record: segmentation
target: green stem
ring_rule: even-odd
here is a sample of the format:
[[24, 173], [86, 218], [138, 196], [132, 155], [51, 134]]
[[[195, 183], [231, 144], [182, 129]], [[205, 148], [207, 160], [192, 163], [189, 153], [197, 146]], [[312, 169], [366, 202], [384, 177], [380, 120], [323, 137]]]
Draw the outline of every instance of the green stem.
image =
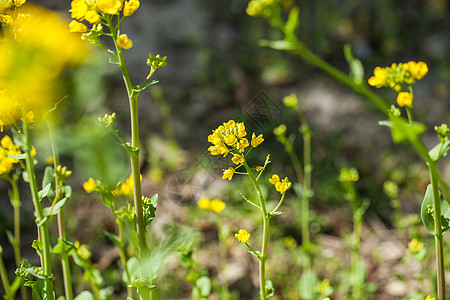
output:
[[0, 274], [4, 289], [5, 294], [7, 294], [10, 288], [10, 284], [5, 266], [3, 260], [2, 255], [2, 251], [0, 251]]
[[265, 264], [267, 252], [269, 232], [269, 225], [270, 217], [267, 212], [265, 200], [261, 190], [260, 186], [248, 165], [244, 159], [243, 165], [247, 172], [258, 195], [258, 198], [260, 202], [260, 207], [263, 219], [263, 233], [261, 250], [261, 254], [259, 258], [260, 266], [260, 294], [261, 300], [267, 300], [267, 294], [265, 288], [266, 277], [265, 276]]
[[358, 203], [355, 196], [352, 202], [354, 223], [353, 236], [352, 254], [351, 258], [352, 262], [353, 284], [353, 288], [352, 292], [354, 300], [358, 300], [362, 299], [361, 280], [362, 282], [359, 265], [360, 255], [360, 249], [362, 226], [362, 216], [360, 212], [359, 213], [359, 208]]
[[[63, 274], [64, 287], [65, 295], [66, 300], [73, 300], [73, 292], [71, 276], [70, 264], [68, 255], [65, 253], [61, 255], [61, 262]], [[49, 135], [52, 151], [54, 170], [60, 165], [59, 153], [57, 149], [57, 146], [54, 140], [54, 134], [55, 130], [54, 125], [54, 120], [50, 118], [47, 123]], [[57, 215], [58, 232], [59, 236], [62, 240], [66, 240], [66, 234], [64, 212], [63, 206], [59, 211]], [[57, 177], [55, 177], [56, 195], [54, 200], [54, 204], [61, 200], [62, 185], [59, 181]]]
[[128, 279], [125, 283], [127, 287], [127, 296], [133, 298], [133, 288], [127, 286], [131, 284], [131, 281], [130, 283], [131, 277], [128, 269], [127, 260], [127, 256], [125, 252], [125, 241], [123, 232], [124, 230], [122, 221], [118, 220], [117, 220], [119, 231], [119, 238], [121, 246], [119, 249], [120, 258], [127, 278]]
[[[118, 47], [117, 42], [118, 32], [113, 25], [111, 19], [108, 19], [108, 24], [111, 30], [112, 36], [118, 57], [118, 65], [121, 71], [124, 82], [127, 92], [129, 100], [131, 124], [131, 150], [129, 150], [130, 160], [133, 182], [133, 190], [134, 202], [136, 213], [136, 224], [139, 241], [139, 256], [141, 260], [147, 256], [148, 248], [146, 238], [146, 232], [142, 201], [142, 190], [140, 177], [139, 144], [139, 125], [137, 100], [139, 93], [134, 90], [127, 68], [122, 48]], [[154, 290], [151, 290], [149, 295], [141, 295], [141, 298], [146, 299], [152, 299], [155, 297]], [[143, 273], [142, 268], [140, 273]]]
[[40, 238], [43, 246], [42, 257], [42, 266], [44, 270], [44, 275], [49, 277], [44, 280], [45, 291], [47, 296], [47, 300], [53, 300], [55, 299], [54, 295], [52, 273], [51, 258], [51, 249], [48, 225], [48, 221], [43, 221], [45, 217], [42, 208], [38, 193], [38, 186], [36, 181], [36, 177], [33, 158], [32, 159], [31, 152], [32, 148], [31, 144], [29, 128], [25, 111], [24, 109], [23, 118], [23, 132], [25, 139], [26, 165], [28, 175], [30, 190], [31, 193], [36, 215], [36, 222], [38, 225], [40, 234]]
[[443, 237], [441, 219], [441, 209], [440, 202], [439, 187], [436, 162], [429, 164], [430, 179], [432, 185], [433, 193], [433, 199], [435, 230], [436, 259], [437, 271], [437, 282], [438, 300], [446, 300], [445, 281], [444, 256], [443, 247]]

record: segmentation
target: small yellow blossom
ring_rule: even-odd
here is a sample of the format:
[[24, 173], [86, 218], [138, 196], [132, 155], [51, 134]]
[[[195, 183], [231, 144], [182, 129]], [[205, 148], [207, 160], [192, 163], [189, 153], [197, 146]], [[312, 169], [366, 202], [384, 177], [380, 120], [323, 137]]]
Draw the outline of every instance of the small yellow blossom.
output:
[[425, 300], [435, 300], [435, 298], [431, 298], [431, 297], [432, 296], [428, 295]]
[[140, 4], [139, 0], [130, 0], [126, 2], [125, 1], [123, 11], [123, 15], [127, 17], [133, 15], [135, 11], [139, 8]]
[[210, 200], [207, 198], [202, 198], [197, 204], [199, 208], [203, 209], [204, 210], [208, 210], [208, 209], [210, 206]]
[[30, 123], [34, 123], [35, 121], [35, 116], [33, 112], [31, 111], [30, 111], [26, 114], [27, 122]]
[[23, 5], [24, 3], [25, 5], [26, 0], [12, 0], [11, 2], [14, 6], [19, 7]]
[[71, 12], [71, 17], [74, 19], [82, 20], [85, 16], [88, 10], [88, 5], [85, 0], [73, 0], [71, 3], [71, 9], [68, 11]]
[[343, 168], [340, 170], [339, 181], [342, 182], [355, 182], [359, 180], [359, 175], [358, 171], [354, 168], [346, 169], [347, 168]]
[[256, 147], [262, 143], [264, 141], [263, 136], [262, 134], [261, 134], [257, 136], [253, 132], [252, 137], [251, 143], [252, 147]]
[[398, 95], [397, 100], [397, 104], [401, 107], [406, 106], [412, 108], [413, 99], [413, 95], [407, 92], [400, 92]]
[[224, 170], [223, 174], [222, 179], [226, 179], [231, 180], [235, 172], [235, 169], [231, 167], [230, 167], [226, 170]]
[[260, 166], [256, 166], [256, 170], [257, 172], [261, 172], [261, 171], [265, 170], [264, 167]]
[[235, 154], [233, 158], [232, 157], [232, 162], [236, 164], [237, 165], [238, 165], [244, 162], [244, 158], [240, 155], [239, 154]]
[[280, 182], [280, 177], [276, 174], [274, 174], [269, 180], [270, 183], [274, 185], [279, 182]]
[[95, 10], [90, 10], [88, 11], [87, 11], [84, 17], [86, 21], [87, 21], [92, 24], [95, 24], [100, 22], [101, 21], [100, 16]]
[[226, 205], [224, 202], [219, 199], [216, 199], [210, 200], [207, 198], [202, 198], [198, 203], [198, 205], [201, 209], [214, 212], [216, 213], [220, 213], [224, 208], [225, 210]]
[[84, 260], [88, 260], [91, 256], [91, 253], [87, 245], [83, 244], [79, 244], [81, 243], [77, 241], [74, 243], [74, 247], [78, 256]]
[[84, 182], [83, 185], [84, 190], [88, 193], [94, 192], [96, 189], [96, 183], [93, 178], [89, 178], [88, 181]]
[[69, 31], [72, 32], [84, 33], [88, 31], [88, 29], [86, 25], [82, 23], [78, 22], [74, 20], [69, 23]]
[[6, 135], [1, 139], [0, 143], [1, 147], [0, 148], [0, 175], [8, 173], [13, 169], [14, 165], [15, 164], [19, 162], [19, 160], [11, 157], [14, 156], [21, 154], [20, 148], [19, 146], [14, 144], [11, 138], [7, 135]]
[[121, 34], [117, 39], [116, 42], [118, 47], [125, 49], [130, 49], [133, 45], [132, 40], [128, 38], [129, 37], [125, 34]]
[[96, 6], [97, 10], [100, 12], [107, 14], [113, 15], [117, 14], [121, 11], [123, 4], [123, 0], [98, 0]]
[[242, 243], [246, 243], [248, 242], [250, 237], [250, 233], [243, 229], [238, 230], [240, 231], [234, 236]]
[[8, 25], [12, 24], [13, 20], [13, 19], [10, 15], [4, 14], [0, 14], [0, 23]]
[[275, 186], [276, 190], [282, 194], [284, 194], [287, 190], [291, 188], [292, 184], [291, 181], [290, 183], [287, 177], [281, 181], [276, 183]]
[[412, 254], [416, 254], [420, 252], [424, 247], [424, 243], [420, 242], [415, 238], [413, 238], [408, 244], [408, 251]]

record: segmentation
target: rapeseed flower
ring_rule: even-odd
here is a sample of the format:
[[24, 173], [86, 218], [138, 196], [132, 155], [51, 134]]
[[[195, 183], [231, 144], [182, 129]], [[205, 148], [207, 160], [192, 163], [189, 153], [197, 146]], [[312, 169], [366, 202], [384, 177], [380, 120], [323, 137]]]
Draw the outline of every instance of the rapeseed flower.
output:
[[270, 183], [273, 184], [278, 192], [283, 195], [287, 190], [291, 188], [292, 184], [288, 179], [287, 177], [282, 180], [280, 180], [280, 177], [276, 174], [274, 174], [269, 180]]
[[14, 144], [11, 138], [7, 135], [6, 135], [1, 139], [0, 144], [0, 175], [6, 174], [10, 172], [13, 168], [15, 164], [19, 162], [19, 160], [14, 158], [11, 158], [11, 156], [15, 156], [21, 154], [20, 148], [18, 145]]
[[[67, 24], [55, 13], [31, 5], [16, 10], [17, 17], [9, 26], [4, 28], [11, 34], [5, 35], [0, 47], [0, 57], [2, 57], [2, 64], [0, 68], [0, 129], [21, 120], [25, 113], [32, 112], [38, 121], [43, 113], [47, 112], [54, 101], [60, 98], [59, 87], [59, 75], [66, 66], [81, 63], [86, 55], [87, 50], [82, 42], [67, 31]], [[23, 3], [19, 1], [17, 4]]]
[[234, 236], [242, 243], [246, 243], [248, 242], [250, 237], [250, 233], [243, 229], [238, 230], [240, 231]]
[[123, 11], [123, 15], [127, 17], [133, 15], [135, 11], [139, 8], [140, 4], [139, 0], [130, 0], [126, 2], [125, 1]]
[[226, 179], [231, 180], [235, 172], [235, 169], [231, 167], [230, 167], [226, 170], [224, 170], [223, 174], [222, 179]]
[[412, 108], [413, 99], [413, 95], [407, 92], [400, 92], [397, 97], [397, 104], [401, 107], [406, 106]]
[[263, 136], [262, 134], [261, 134], [257, 136], [253, 132], [252, 137], [251, 143], [252, 147], [256, 147], [262, 143], [264, 141]]
[[222, 211], [226, 208], [226, 204], [222, 201], [220, 199], [216, 199], [210, 200], [207, 198], [203, 198], [198, 202], [198, 206], [202, 209], [207, 211], [211, 211], [216, 213], [220, 213]]
[[415, 238], [413, 238], [408, 244], [408, 251], [412, 254], [416, 254], [420, 252], [424, 247], [424, 243], [420, 242]]
[[133, 45], [133, 43], [131, 39], [130, 40], [126, 34], [122, 34], [117, 38], [116, 42], [118, 47], [125, 49], [130, 49]]
[[83, 185], [84, 190], [88, 193], [90, 193], [96, 191], [97, 187], [97, 185], [93, 178], [89, 178], [88, 181], [84, 182]]
[[374, 75], [370, 77], [368, 81], [369, 85], [379, 88], [384, 87], [388, 87], [393, 89], [399, 93], [403, 91], [403, 84], [412, 85], [418, 80], [422, 79], [428, 72], [428, 67], [425, 62], [420, 61], [418, 62], [410, 61], [406, 63], [400, 63], [398, 64], [394, 63], [389, 67], [376, 67], [374, 70]]
[[234, 157], [232, 158], [232, 162], [236, 164], [237, 165], [238, 165], [244, 162], [244, 158], [240, 155], [238, 154], [234, 154]]

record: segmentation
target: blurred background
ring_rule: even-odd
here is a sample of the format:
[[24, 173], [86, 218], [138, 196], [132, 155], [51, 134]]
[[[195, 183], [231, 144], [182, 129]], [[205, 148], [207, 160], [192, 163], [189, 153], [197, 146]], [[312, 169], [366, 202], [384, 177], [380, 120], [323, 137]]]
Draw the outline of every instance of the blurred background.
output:
[[[366, 100], [356, 95], [313, 66], [294, 55], [257, 46], [260, 39], [281, 39], [280, 33], [262, 19], [249, 17], [245, 12], [247, 2], [243, 0], [141, 0], [141, 8], [123, 23], [123, 31], [133, 40], [134, 46], [124, 53], [134, 84], [141, 83], [149, 71], [145, 62], [149, 53], [167, 56], [168, 65], [157, 71], [154, 77], [160, 82], [141, 94], [139, 101], [141, 134], [143, 187], [146, 195], [160, 194], [157, 216], [153, 229], [156, 241], [164, 240], [178, 226], [183, 226], [199, 263], [211, 276], [225, 276], [236, 299], [252, 299], [257, 285], [257, 264], [234, 240], [233, 233], [240, 228], [258, 229], [258, 217], [238, 194], [249, 190], [248, 182], [237, 176], [231, 183], [220, 178], [223, 169], [230, 166], [228, 160], [208, 155], [207, 135], [221, 123], [233, 119], [246, 122], [247, 132], [264, 133], [265, 142], [252, 155], [255, 164], [262, 164], [267, 154], [271, 154], [272, 163], [266, 177], [274, 173], [296, 179], [288, 156], [273, 134], [273, 128], [283, 123], [297, 136], [295, 143], [298, 155], [302, 156], [302, 140], [295, 115], [283, 106], [282, 98], [294, 92], [312, 129], [313, 195], [311, 202], [313, 240], [320, 246], [327, 243], [330, 257], [346, 263], [346, 244], [338, 238], [352, 229], [351, 211], [338, 181], [339, 169], [353, 166], [361, 173], [357, 188], [361, 199], [369, 199], [370, 206], [365, 218], [367, 233], [364, 250], [369, 271], [368, 281], [375, 284], [374, 299], [403, 299], [408, 294], [410, 281], [397, 279], [405, 274], [403, 256], [408, 240], [394, 232], [393, 211], [382, 185], [388, 179], [400, 186], [400, 198], [405, 216], [418, 213], [423, 194], [429, 181], [426, 167], [407, 146], [393, 144], [389, 130], [377, 124], [385, 118]], [[348, 67], [343, 54], [344, 44], [350, 44], [356, 57], [364, 63], [366, 80], [371, 76], [375, 66], [387, 66], [394, 62], [425, 61], [430, 70], [427, 76], [415, 85], [414, 111], [417, 120], [428, 125], [425, 142], [430, 147], [438, 142], [433, 127], [450, 119], [450, 8], [447, 0], [413, 0], [408, 2], [381, 0], [348, 1], [308, 0], [296, 3], [300, 8], [300, 39], [319, 56], [347, 73]], [[129, 121], [128, 102], [119, 71], [99, 49], [94, 49], [87, 64], [76, 70], [67, 84], [69, 98], [59, 107], [58, 145], [66, 165], [75, 172], [70, 182], [77, 191], [69, 205], [73, 217], [68, 226], [73, 239], [89, 244], [93, 252], [93, 259], [105, 273], [106, 282], [119, 294], [125, 291], [117, 285], [119, 275], [109, 271], [117, 262], [118, 255], [103, 234], [103, 230], [115, 231], [114, 219], [96, 196], [84, 193], [80, 185], [90, 177], [114, 184], [128, 177], [130, 172], [126, 154], [96, 119], [106, 113], [117, 112], [116, 123], [123, 137], [129, 137]], [[274, 219], [271, 271], [279, 299], [296, 299], [294, 277], [300, 267], [288, 268], [302, 259], [293, 249], [301, 240], [298, 224], [298, 199], [293, 192], [285, 201], [286, 214]], [[227, 273], [221, 271], [217, 259], [219, 230], [213, 218], [196, 207], [202, 197], [221, 198], [228, 205], [220, 217], [228, 230]], [[161, 282], [163, 299], [188, 299], [191, 286], [182, 280], [186, 273], [177, 262], [169, 257]], [[12, 220], [6, 182], [1, 182], [0, 236], [6, 257], [13, 254], [7, 245], [5, 231], [11, 228]], [[38, 259], [29, 246], [36, 235], [33, 222], [24, 217], [24, 256], [32, 261]], [[70, 0], [28, 1], [59, 12], [69, 21]], [[39, 161], [44, 165], [50, 151], [46, 134], [38, 129], [35, 133]], [[320, 275], [338, 283], [339, 263], [318, 266]], [[396, 96], [393, 91], [385, 89], [376, 91], [394, 104]], [[378, 253], [379, 261], [372, 248], [386, 239], [392, 242]], [[32, 215], [32, 204], [23, 202], [23, 215]], [[441, 166], [449, 180], [450, 170], [445, 160]], [[394, 279], [405, 284], [388, 286]], [[412, 218], [412, 225], [420, 227], [419, 220]], [[285, 269], [276, 263], [277, 258], [285, 263]], [[289, 259], [281, 255], [282, 251], [289, 251]]]

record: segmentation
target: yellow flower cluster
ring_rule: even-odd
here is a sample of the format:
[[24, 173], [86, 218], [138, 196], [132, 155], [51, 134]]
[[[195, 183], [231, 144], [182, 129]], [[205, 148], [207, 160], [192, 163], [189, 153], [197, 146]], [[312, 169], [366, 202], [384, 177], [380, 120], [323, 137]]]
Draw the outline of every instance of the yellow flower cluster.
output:
[[32, 111], [37, 120], [40, 116], [48, 110], [54, 101], [61, 97], [59, 79], [59, 75], [66, 66], [81, 63], [86, 55], [87, 49], [82, 41], [67, 32], [67, 24], [58, 14], [29, 5], [16, 10], [17, 19], [6, 28], [9, 34], [5, 34], [0, 47], [0, 56], [2, 60], [0, 68], [0, 129], [22, 119], [24, 112]]
[[15, 164], [19, 162], [19, 160], [18, 159], [10, 158], [10, 156], [13, 156], [21, 154], [20, 148], [19, 146], [14, 144], [10, 136], [5, 135], [0, 142], [0, 175], [6, 174], [10, 172], [14, 165]]
[[274, 174], [269, 180], [270, 183], [273, 184], [278, 192], [283, 195], [287, 190], [291, 188], [292, 184], [288, 179], [286, 176], [283, 180], [280, 180], [280, 177], [276, 174]]
[[420, 252], [424, 247], [424, 243], [420, 242], [415, 238], [413, 238], [408, 244], [408, 251], [412, 254], [416, 254]]
[[69, 28], [71, 32], [79, 32], [83, 33], [89, 31], [86, 25], [80, 22], [81, 21], [85, 20], [91, 24], [97, 24], [101, 22], [102, 18], [106, 15], [119, 15], [121, 12], [125, 18], [126, 17], [133, 15], [135, 11], [140, 7], [140, 0], [130, 0], [126, 1], [122, 0], [72, 0], [70, 12], [72, 18], [78, 20], [70, 22]]
[[202, 209], [207, 211], [211, 211], [217, 213], [219, 213], [225, 209], [226, 205], [224, 202], [219, 199], [215, 199], [211, 200], [207, 198], [203, 198], [198, 202], [198, 206]]
[[389, 67], [376, 67], [374, 71], [374, 75], [368, 79], [368, 83], [372, 86], [379, 88], [384, 87], [388, 87], [394, 89], [397, 93], [403, 91], [403, 83], [410, 85], [415, 83], [415, 81], [422, 79], [428, 72], [428, 66], [422, 61], [418, 62], [410, 61], [407, 63], [400, 63], [398, 64], [394, 63]]
[[[132, 174], [130, 174], [130, 175], [126, 180], [125, 182], [119, 182], [116, 187], [112, 192], [111, 190], [112, 195], [116, 197], [123, 196], [131, 196], [133, 193], [133, 181]], [[140, 180], [142, 180], [142, 175], [140, 175]]]
[[4, 24], [5, 25], [9, 25], [13, 23], [13, 18], [12, 14], [15, 10], [17, 8], [25, 4], [26, 0], [1, 0], [0, 3], [0, 23]]
[[242, 243], [246, 243], [248, 242], [250, 237], [250, 233], [243, 229], [238, 230], [240, 231], [234, 236]]
[[[245, 157], [244, 153], [246, 148], [250, 146], [254, 148], [260, 145], [264, 140], [263, 135], [261, 134], [257, 136], [253, 132], [250, 143], [246, 137], [247, 134], [244, 123], [235, 122], [234, 120], [230, 120], [221, 125], [208, 136], [208, 141], [214, 145], [207, 148], [211, 155], [220, 155], [227, 156], [229, 153], [233, 154], [231, 161], [239, 167], [245, 161]], [[231, 180], [235, 172], [234, 168], [231, 167], [223, 172], [223, 179], [227, 179]]]
[[249, 16], [258, 17], [266, 17], [270, 16], [271, 12], [273, 6], [279, 3], [279, 0], [251, 0], [248, 4], [246, 11], [246, 12]]
[[342, 182], [357, 182], [359, 179], [359, 175], [358, 171], [354, 168], [346, 169], [348, 168], [343, 168], [340, 170], [339, 181]]

